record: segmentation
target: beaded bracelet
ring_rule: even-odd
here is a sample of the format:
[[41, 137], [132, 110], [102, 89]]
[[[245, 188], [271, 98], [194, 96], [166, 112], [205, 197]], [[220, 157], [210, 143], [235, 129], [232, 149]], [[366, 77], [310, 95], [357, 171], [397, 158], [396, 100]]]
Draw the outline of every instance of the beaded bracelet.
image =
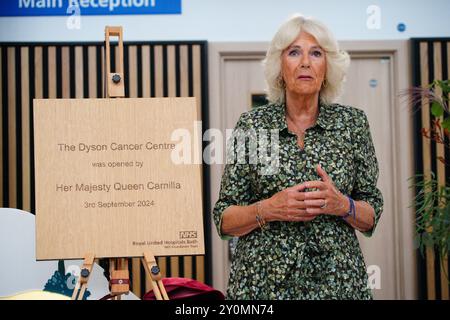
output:
[[266, 228], [267, 227], [266, 222], [262, 215], [261, 210], [261, 201], [258, 201], [256, 204], [257, 211], [256, 216], [256, 220], [260, 228], [264, 231]]
[[349, 211], [347, 212], [345, 216], [342, 217], [344, 220], [350, 216], [354, 215], [353, 216], [353, 217], [356, 221], [356, 210], [354, 202], [355, 201], [348, 196], [345, 196], [348, 198], [350, 205]]

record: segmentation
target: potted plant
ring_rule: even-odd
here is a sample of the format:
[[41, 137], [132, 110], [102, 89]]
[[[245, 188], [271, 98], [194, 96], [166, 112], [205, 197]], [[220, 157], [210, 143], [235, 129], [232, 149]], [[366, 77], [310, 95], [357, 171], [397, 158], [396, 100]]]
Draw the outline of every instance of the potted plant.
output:
[[[448, 181], [443, 184], [439, 182], [434, 171], [429, 174], [418, 174], [411, 178], [410, 177], [411, 185], [409, 185], [417, 191], [412, 205], [415, 209], [416, 215], [416, 225], [415, 229], [416, 235], [416, 244], [423, 257], [426, 247], [433, 248], [439, 254], [442, 268], [447, 279], [449, 282], [449, 276], [445, 273], [444, 262], [448, 256], [450, 245], [450, 185]], [[450, 128], [449, 105], [450, 81], [436, 80], [426, 87], [415, 87], [402, 92], [402, 96], [408, 97], [410, 105], [414, 106], [421, 105], [421, 101], [424, 99], [428, 100], [431, 105], [431, 124], [430, 129], [422, 128], [421, 135], [426, 138], [435, 141], [436, 144], [443, 144], [445, 149], [449, 149]], [[444, 159], [442, 156], [437, 159], [444, 164], [448, 163], [450, 159]]]

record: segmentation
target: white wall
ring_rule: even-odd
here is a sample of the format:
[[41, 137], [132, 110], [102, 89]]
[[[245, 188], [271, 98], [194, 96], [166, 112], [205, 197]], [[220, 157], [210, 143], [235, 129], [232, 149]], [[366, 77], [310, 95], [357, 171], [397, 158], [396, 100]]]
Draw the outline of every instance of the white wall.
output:
[[[269, 41], [280, 23], [293, 13], [298, 12], [318, 18], [327, 24], [334, 32], [337, 38], [341, 40], [384, 39], [404, 39], [414, 37], [450, 37], [450, 0], [442, 0], [298, 0], [182, 0], [182, 15], [104, 16], [81, 16], [81, 30], [69, 30], [66, 26], [67, 17], [22, 17], [0, 18], [0, 41], [103, 41], [104, 25], [123, 25], [125, 41], [154, 40], [197, 40], [220, 41]], [[366, 9], [371, 5], [378, 5], [381, 10], [381, 29], [368, 29], [366, 23], [368, 16]], [[406, 32], [397, 32], [397, 25], [400, 21], [406, 24]]]

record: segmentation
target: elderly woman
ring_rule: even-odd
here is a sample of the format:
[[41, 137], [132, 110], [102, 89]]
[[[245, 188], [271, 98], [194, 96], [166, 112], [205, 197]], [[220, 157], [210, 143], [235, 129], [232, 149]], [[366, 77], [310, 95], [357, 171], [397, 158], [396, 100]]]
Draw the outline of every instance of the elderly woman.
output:
[[[371, 299], [365, 264], [355, 230], [371, 237], [382, 211], [383, 199], [377, 186], [378, 166], [367, 118], [362, 110], [332, 102], [340, 94], [349, 60], [348, 54], [339, 50], [337, 42], [327, 28], [316, 20], [296, 15], [281, 26], [272, 41], [265, 60], [265, 73], [268, 86], [269, 104], [242, 114], [234, 130], [242, 132], [261, 129], [276, 130], [278, 137], [274, 150], [278, 150], [277, 169], [274, 174], [263, 174], [260, 162], [227, 162], [224, 170], [219, 197], [213, 211], [214, 220], [221, 239], [239, 236], [232, 265], [227, 293], [228, 299]], [[246, 150], [246, 159], [250, 158], [247, 144], [237, 143], [237, 149]], [[237, 151], [231, 148], [228, 153]]]

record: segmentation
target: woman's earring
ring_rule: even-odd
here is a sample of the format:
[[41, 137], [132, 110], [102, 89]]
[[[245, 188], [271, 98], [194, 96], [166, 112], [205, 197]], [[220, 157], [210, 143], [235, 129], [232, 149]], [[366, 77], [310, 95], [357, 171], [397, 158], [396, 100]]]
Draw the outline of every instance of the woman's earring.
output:
[[327, 87], [328, 83], [326, 79], [324, 79], [322, 83], [322, 87], [325, 88]]

